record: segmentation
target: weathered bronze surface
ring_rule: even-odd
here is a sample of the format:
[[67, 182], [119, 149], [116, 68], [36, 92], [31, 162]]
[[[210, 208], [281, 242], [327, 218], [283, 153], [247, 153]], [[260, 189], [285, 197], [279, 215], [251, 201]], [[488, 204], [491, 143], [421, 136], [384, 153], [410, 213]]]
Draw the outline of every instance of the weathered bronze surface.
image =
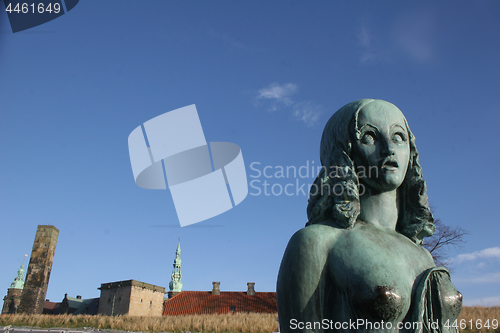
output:
[[453, 325], [461, 310], [462, 296], [451, 283], [449, 273], [444, 267], [436, 267], [430, 254], [422, 245], [423, 239], [433, 234], [435, 228], [429, 207], [414, 137], [402, 112], [393, 104], [379, 100], [366, 99], [349, 103], [336, 112], [327, 123], [322, 136], [320, 152], [322, 169], [311, 188], [307, 210], [309, 220], [305, 227], [293, 235], [284, 254], [278, 276], [277, 292], [280, 332], [457, 332]]

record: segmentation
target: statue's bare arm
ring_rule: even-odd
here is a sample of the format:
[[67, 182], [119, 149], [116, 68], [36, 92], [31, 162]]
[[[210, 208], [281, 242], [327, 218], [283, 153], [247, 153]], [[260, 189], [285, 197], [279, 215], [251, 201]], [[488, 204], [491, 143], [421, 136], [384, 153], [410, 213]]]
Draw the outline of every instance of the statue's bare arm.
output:
[[[278, 275], [277, 292], [279, 319], [281, 332], [311, 332], [306, 327], [308, 322], [321, 322], [324, 311], [324, 293], [326, 289], [325, 283], [328, 279], [327, 259], [332, 245], [332, 235], [336, 230], [330, 227], [322, 225], [315, 225], [301, 229], [293, 235], [284, 254]], [[314, 333], [322, 330], [315, 329]]]

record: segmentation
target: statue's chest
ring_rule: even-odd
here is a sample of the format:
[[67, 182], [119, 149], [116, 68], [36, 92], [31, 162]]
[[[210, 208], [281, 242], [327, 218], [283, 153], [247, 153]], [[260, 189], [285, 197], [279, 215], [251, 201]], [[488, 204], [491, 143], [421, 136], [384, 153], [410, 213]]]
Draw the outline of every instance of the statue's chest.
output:
[[[335, 285], [339, 287], [340, 291], [350, 300], [351, 305], [360, 317], [370, 318], [374, 320], [398, 321], [404, 318], [411, 304], [412, 287], [419, 274], [434, 265], [423, 251], [401, 235], [394, 233], [387, 233], [369, 228], [357, 228], [347, 231], [342, 242], [342, 246], [335, 249], [336, 254], [329, 263], [330, 275], [335, 281]], [[343, 251], [340, 255], [338, 251]]]

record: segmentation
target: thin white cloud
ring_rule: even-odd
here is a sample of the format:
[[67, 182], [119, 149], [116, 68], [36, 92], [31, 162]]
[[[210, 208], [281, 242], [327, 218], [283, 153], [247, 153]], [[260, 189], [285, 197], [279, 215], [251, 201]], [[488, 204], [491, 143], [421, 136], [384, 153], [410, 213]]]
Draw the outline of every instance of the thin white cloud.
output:
[[357, 40], [357, 44], [360, 51], [360, 58], [361, 63], [384, 62], [391, 61], [394, 46], [390, 36], [370, 27], [366, 20], [360, 23], [356, 36]]
[[242, 50], [247, 51], [254, 51], [254, 49], [245, 44], [239, 40], [229, 36], [228, 34], [215, 32], [214, 30], [209, 30], [208, 33], [209, 36], [220, 40], [229, 45], [232, 47]]
[[413, 59], [419, 62], [426, 62], [432, 60], [435, 55], [434, 35], [436, 29], [437, 21], [435, 13], [429, 9], [422, 9], [422, 10], [403, 15], [399, 18], [394, 27], [394, 35], [396, 44]]
[[362, 51], [362, 54], [360, 59], [362, 63], [364, 63], [375, 59], [375, 52], [372, 46], [372, 38], [369, 31], [366, 26], [362, 26], [357, 35], [357, 37], [358, 43]]
[[437, 16], [432, 8], [425, 8], [414, 11], [401, 13], [396, 15], [389, 32], [381, 29], [381, 26], [370, 25], [370, 17], [361, 17], [358, 23], [356, 38], [358, 49], [360, 53], [359, 59], [361, 63], [384, 62], [393, 61], [398, 54], [417, 62], [424, 63], [433, 61], [436, 57], [438, 48], [435, 40], [436, 30], [439, 23]]
[[460, 263], [466, 261], [470, 261], [475, 260], [479, 258], [495, 258], [500, 259], [500, 247], [490, 247], [492, 248], [488, 248], [481, 250], [466, 254], [461, 254], [457, 256], [454, 260], [454, 262], [456, 262]]
[[369, 48], [371, 45], [371, 38], [366, 27], [363, 26], [358, 34], [358, 40], [359, 42], [362, 47]]
[[295, 118], [299, 120], [304, 122], [308, 127], [315, 125], [319, 119], [319, 118], [323, 111], [323, 107], [315, 104], [311, 102], [302, 102], [296, 103], [293, 107], [293, 114]]
[[287, 83], [283, 84], [273, 83], [267, 87], [259, 89], [256, 97], [256, 101], [267, 101], [270, 106], [268, 107], [269, 111], [275, 111], [283, 108], [290, 112], [295, 119], [304, 123], [309, 127], [313, 126], [318, 121], [320, 116], [323, 111], [323, 107], [310, 101], [305, 101], [295, 102], [292, 97], [298, 90], [298, 85], [294, 83]]
[[281, 85], [277, 83], [272, 83], [269, 87], [260, 89], [257, 97], [259, 99], [267, 99], [271, 100], [276, 103], [281, 103], [286, 106], [290, 106], [295, 102], [289, 97], [297, 91], [298, 87], [295, 83], [288, 83]]
[[500, 295], [496, 295], [498, 296], [492, 296], [483, 298], [471, 299], [470, 300], [465, 297], [464, 298], [464, 306], [489, 306], [487, 307], [494, 306], [500, 306]]
[[484, 274], [478, 277], [464, 278], [459, 278], [453, 280], [459, 281], [465, 283], [473, 284], [480, 283], [500, 283], [500, 272], [494, 272], [496, 273], [492, 273]]

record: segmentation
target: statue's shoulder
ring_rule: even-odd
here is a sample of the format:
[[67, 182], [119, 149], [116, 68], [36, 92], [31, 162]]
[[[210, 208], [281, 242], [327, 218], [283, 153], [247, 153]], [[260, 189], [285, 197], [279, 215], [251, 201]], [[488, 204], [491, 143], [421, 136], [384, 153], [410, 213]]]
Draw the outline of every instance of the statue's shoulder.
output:
[[306, 248], [313, 252], [320, 251], [326, 254], [335, 246], [341, 236], [346, 230], [323, 223], [310, 225], [299, 230], [290, 238], [289, 247]]

